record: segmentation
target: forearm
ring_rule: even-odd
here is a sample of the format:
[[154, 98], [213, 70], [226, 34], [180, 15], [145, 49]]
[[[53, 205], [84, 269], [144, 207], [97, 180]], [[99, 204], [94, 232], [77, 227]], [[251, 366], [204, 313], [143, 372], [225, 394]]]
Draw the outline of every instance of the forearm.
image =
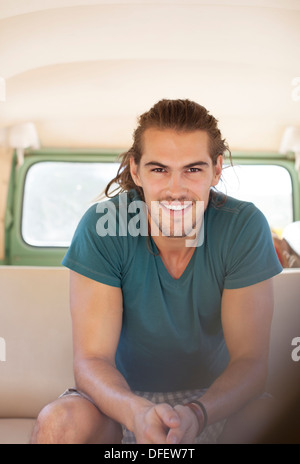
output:
[[253, 359], [240, 359], [230, 363], [223, 373], [216, 380], [201, 398], [201, 401], [204, 405], [207, 411], [209, 424], [219, 421], [235, 413], [249, 401], [263, 392], [266, 379], [266, 364]]
[[269, 347], [270, 331], [273, 309], [273, 289], [271, 280], [266, 280], [251, 286], [235, 289], [224, 289], [222, 297], [222, 306], [221, 311], [223, 332], [230, 359], [228, 366], [212, 385], [201, 399], [207, 410], [210, 423], [221, 420], [235, 413], [262, 392], [265, 387], [267, 372]]
[[118, 422], [125, 425], [129, 430], [133, 431], [133, 424], [134, 416], [144, 409], [151, 407], [152, 403], [145, 399], [139, 397], [133, 393], [124, 378], [114, 365], [105, 360], [97, 359], [86, 359], [75, 362], [75, 375], [76, 387], [92, 398], [95, 403], [104, 414]]

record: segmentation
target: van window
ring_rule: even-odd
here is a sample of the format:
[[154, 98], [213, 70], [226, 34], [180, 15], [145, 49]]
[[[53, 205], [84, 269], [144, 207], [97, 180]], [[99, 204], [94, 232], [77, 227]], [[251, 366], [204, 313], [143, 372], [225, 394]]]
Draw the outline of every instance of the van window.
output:
[[233, 167], [227, 166], [223, 169], [222, 180], [218, 185], [218, 189], [236, 198], [243, 200], [252, 202], [263, 212], [267, 219], [271, 228], [275, 230], [280, 231], [287, 225], [293, 221], [293, 208], [292, 185], [291, 177], [287, 169], [281, 166], [275, 165], [238, 165]]
[[[70, 243], [77, 225], [83, 214], [104, 189], [109, 181], [115, 176], [119, 166], [118, 162], [41, 161], [31, 165], [26, 174], [23, 201], [21, 228], [22, 239], [29, 245], [36, 247], [68, 247]], [[293, 221], [293, 209], [292, 182], [289, 172], [285, 167], [270, 164], [266, 165], [265, 164], [225, 166], [223, 170], [222, 179], [216, 188], [233, 197], [252, 202], [264, 213], [272, 229], [280, 233], [286, 225]]]
[[70, 243], [76, 227], [83, 214], [102, 192], [110, 180], [116, 175], [119, 164], [111, 162], [45, 162], [34, 163], [29, 169], [26, 176], [23, 201], [21, 231], [23, 239], [27, 244], [37, 247], [67, 247]]

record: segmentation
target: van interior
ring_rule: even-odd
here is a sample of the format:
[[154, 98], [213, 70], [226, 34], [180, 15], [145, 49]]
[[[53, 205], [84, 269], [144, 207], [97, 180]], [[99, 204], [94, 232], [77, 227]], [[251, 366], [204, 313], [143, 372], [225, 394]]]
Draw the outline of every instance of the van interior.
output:
[[80, 217], [114, 176], [119, 166], [118, 155], [130, 147], [137, 117], [162, 98], [194, 100], [204, 106], [218, 119], [220, 128], [231, 149], [234, 167], [227, 162], [218, 188], [230, 195], [255, 203], [265, 214], [273, 234], [280, 243], [288, 243], [290, 253], [281, 274], [274, 278], [274, 312], [271, 335], [267, 389], [281, 406], [258, 443], [300, 443], [300, 264], [300, 232], [287, 233], [291, 224], [300, 224], [300, 2], [296, 0], [161, 0], [157, 2], [149, 0], [0, 0], [0, 392], [0, 444], [28, 444], [38, 412], [74, 384], [72, 358], [72, 327], [69, 309], [69, 273], [61, 264]]

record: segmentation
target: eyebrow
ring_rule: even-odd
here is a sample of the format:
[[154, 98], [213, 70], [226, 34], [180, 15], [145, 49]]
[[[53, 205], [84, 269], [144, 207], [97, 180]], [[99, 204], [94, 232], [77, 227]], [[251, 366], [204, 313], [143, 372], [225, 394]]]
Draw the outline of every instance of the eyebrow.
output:
[[[191, 168], [197, 166], [201, 166], [208, 167], [209, 165], [209, 163], [202, 161], [196, 161], [198, 162], [194, 162], [187, 165], [183, 166], [184, 169], [189, 168]], [[161, 163], [157, 161], [151, 161], [147, 163], [146, 162], [145, 166], [158, 166], [162, 168], [167, 168], [168, 166]]]

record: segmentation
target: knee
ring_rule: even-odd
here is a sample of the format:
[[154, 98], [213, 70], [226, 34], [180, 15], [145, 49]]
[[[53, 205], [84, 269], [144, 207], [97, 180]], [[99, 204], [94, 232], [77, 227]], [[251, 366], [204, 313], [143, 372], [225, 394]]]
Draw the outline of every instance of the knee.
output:
[[71, 403], [61, 401], [57, 401], [44, 407], [37, 417], [31, 440], [31, 444], [55, 444], [72, 443], [72, 418], [74, 415], [73, 409]]

